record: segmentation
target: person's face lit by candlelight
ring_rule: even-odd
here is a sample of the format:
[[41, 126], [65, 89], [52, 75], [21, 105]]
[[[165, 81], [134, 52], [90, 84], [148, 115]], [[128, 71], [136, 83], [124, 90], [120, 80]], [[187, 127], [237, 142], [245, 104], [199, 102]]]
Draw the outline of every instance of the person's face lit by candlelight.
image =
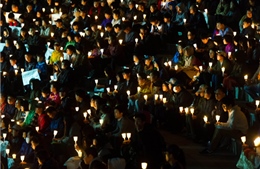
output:
[[168, 85], [164, 83], [162, 85], [162, 91], [164, 92], [168, 92], [169, 90]]
[[98, 8], [99, 6], [99, 2], [98, 1], [94, 1], [93, 6], [95, 7], [93, 8]]
[[215, 91], [215, 97], [217, 101], [219, 101], [225, 97], [225, 93], [222, 91], [218, 89]]
[[252, 12], [251, 10], [247, 10], [246, 16], [248, 17], [246, 18], [252, 18], [253, 17]]
[[137, 131], [139, 132], [143, 130], [145, 125], [145, 121], [144, 121], [140, 118], [135, 118], [135, 126]]
[[121, 112], [117, 109], [114, 110], [114, 115], [115, 119], [121, 119], [123, 117], [123, 113]]

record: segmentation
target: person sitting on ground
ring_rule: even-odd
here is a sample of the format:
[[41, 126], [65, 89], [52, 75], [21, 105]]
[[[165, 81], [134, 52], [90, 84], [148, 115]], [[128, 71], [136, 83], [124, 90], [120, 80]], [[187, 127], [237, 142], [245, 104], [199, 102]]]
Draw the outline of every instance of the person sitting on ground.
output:
[[229, 117], [227, 122], [216, 122], [215, 127], [215, 131], [211, 144], [208, 148], [201, 152], [202, 153], [211, 153], [216, 150], [223, 137], [229, 137], [234, 138], [240, 140], [241, 136], [245, 136], [247, 132], [248, 128], [248, 123], [247, 119], [245, 115], [241, 110], [239, 106], [235, 105], [235, 103], [233, 99], [227, 97], [222, 100], [222, 107], [225, 112], [228, 112]]

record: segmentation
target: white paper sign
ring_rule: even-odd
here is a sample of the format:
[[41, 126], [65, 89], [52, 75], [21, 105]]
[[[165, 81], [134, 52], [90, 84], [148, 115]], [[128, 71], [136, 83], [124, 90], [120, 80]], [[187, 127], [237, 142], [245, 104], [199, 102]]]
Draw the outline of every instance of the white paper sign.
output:
[[51, 55], [54, 50], [55, 49], [47, 48], [45, 55], [45, 60], [49, 60]]
[[38, 72], [38, 69], [34, 69], [32, 70], [23, 72], [22, 74], [22, 78], [23, 84], [24, 86], [29, 84], [29, 83], [32, 78], [41, 80]]
[[[14, 15], [14, 19], [18, 21], [21, 14], [19, 13], [13, 13]], [[6, 12], [5, 15], [6, 21], [8, 21], [8, 16], [10, 12]]]
[[59, 13], [57, 14], [51, 14], [51, 17], [52, 25], [55, 25], [55, 20], [60, 19], [61, 15]]

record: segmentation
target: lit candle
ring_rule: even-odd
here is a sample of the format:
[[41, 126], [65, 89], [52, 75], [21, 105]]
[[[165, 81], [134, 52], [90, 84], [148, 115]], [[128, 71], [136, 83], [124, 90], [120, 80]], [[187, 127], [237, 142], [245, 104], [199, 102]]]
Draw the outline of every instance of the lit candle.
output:
[[182, 113], [183, 111], [183, 107], [179, 107], [179, 112]]
[[57, 134], [59, 132], [56, 130], [53, 131], [54, 139]]
[[61, 63], [64, 59], [63, 57], [60, 57], [60, 58]]
[[185, 108], [184, 109], [185, 113], [188, 114], [189, 112], [189, 108], [187, 107]]
[[141, 168], [143, 169], [147, 169], [148, 164], [146, 162], [142, 162], [141, 164]]
[[170, 67], [172, 66], [172, 62], [170, 61], [168, 61], [169, 68]]
[[50, 42], [47, 42], [47, 46], [49, 47], [50, 46]]
[[236, 36], [237, 34], [237, 32], [233, 32], [233, 35]]
[[138, 38], [135, 38], [135, 43], [138, 43]]
[[154, 95], [156, 101], [157, 100], [158, 100], [159, 95], [157, 94]]
[[251, 26], [254, 30], [255, 28], [255, 24], [253, 23], [252, 22]]
[[114, 90], [117, 90], [117, 87], [119, 86], [115, 85], [114, 86]]
[[101, 39], [104, 35], [104, 32], [100, 32]]
[[246, 140], [246, 136], [242, 136], [241, 139], [242, 143], [245, 144]]
[[87, 112], [90, 117], [91, 115], [91, 109], [88, 109]]
[[100, 49], [101, 55], [103, 55], [104, 49]]
[[33, 21], [34, 22], [37, 20], [34, 18]]
[[197, 44], [195, 42], [193, 45], [196, 50], [197, 48]]
[[80, 150], [78, 150], [78, 157], [80, 157], [81, 159], [83, 152]]
[[135, 7], [138, 8], [138, 4], [136, 4]]
[[6, 115], [1, 115], [2, 120], [5, 116]]
[[127, 133], [126, 135], [128, 139], [129, 141], [131, 137], [131, 133]]
[[12, 154], [12, 158], [15, 159], [16, 159], [16, 154]]
[[99, 121], [100, 125], [102, 125], [104, 121], [105, 120], [101, 119]]
[[79, 111], [79, 107], [75, 107], [75, 110], [78, 111]]
[[135, 15], [134, 18], [134, 20], [137, 20], [137, 15]]
[[192, 106], [190, 109], [190, 112], [193, 116], [194, 112], [194, 108]]
[[15, 73], [15, 75], [18, 75], [18, 70], [16, 68]]
[[24, 72], [24, 68], [21, 68], [21, 72], [23, 73]]
[[95, 20], [99, 19], [98, 18], [98, 16], [95, 16]]
[[73, 136], [73, 139], [75, 143], [75, 145], [78, 140], [78, 136]]
[[103, 28], [101, 27], [103, 26], [99, 25], [96, 27], [100, 30]]
[[54, 32], [51, 32], [51, 37], [54, 37]]
[[174, 68], [176, 72], [178, 69], [178, 65], [175, 65]]
[[122, 17], [122, 21], [124, 22], [125, 21], [125, 17]]
[[161, 101], [163, 98], [163, 94], [160, 94], [159, 97]]
[[255, 100], [256, 107], [258, 108], [259, 104], [260, 104], [260, 100]]
[[213, 64], [212, 62], [209, 62], [209, 67], [211, 68]]
[[51, 13], [53, 13], [54, 9], [52, 8], [50, 9]]
[[220, 119], [220, 115], [216, 115], [216, 121], [218, 122]]
[[164, 64], [167, 68], [168, 65], [168, 62], [164, 62]]
[[244, 37], [248, 39], [250, 37], [248, 35], [244, 35], [246, 36]]
[[203, 119], [206, 124], [208, 121], [208, 120], [207, 116], [204, 116]]
[[9, 156], [10, 150], [11, 149], [6, 149], [7, 158]]
[[49, 24], [52, 24], [52, 21], [49, 21]]
[[138, 94], [141, 90], [141, 87], [139, 85], [137, 88]]
[[146, 14], [143, 14], [143, 19], [146, 19]]
[[21, 27], [23, 28], [25, 24], [23, 23], [21, 23]]
[[0, 8], [4, 7], [3, 6], [2, 2], [0, 5]]
[[232, 53], [233, 52], [228, 52], [228, 57], [230, 58]]
[[205, 12], [206, 15], [208, 12], [208, 10], [207, 9], [204, 10]]
[[121, 134], [123, 139], [125, 140], [126, 138], [126, 133], [123, 133]]
[[109, 94], [110, 92], [110, 88], [108, 86], [106, 89]]
[[165, 104], [167, 102], [167, 98], [163, 98], [163, 103]]
[[187, 19], [185, 17], [183, 20], [184, 24], [186, 24]]
[[39, 126], [36, 126], [35, 129], [38, 133], [39, 130]]
[[130, 90], [127, 90], [127, 95], [130, 96]]
[[7, 137], [7, 133], [3, 133], [3, 134], [4, 142], [6, 137]]
[[259, 148], [260, 142], [260, 137], [258, 137], [254, 140], [254, 144], [256, 148], [256, 152], [259, 156], [260, 152], [260, 146]]
[[87, 113], [88, 112], [84, 112], [83, 115], [86, 121]]
[[222, 73], [222, 76], [224, 76], [225, 68], [226, 67], [222, 67], [221, 69]]
[[244, 80], [247, 81], [248, 79], [248, 75], [244, 75]]
[[42, 8], [42, 12], [45, 12], [45, 8]]
[[95, 79], [95, 83], [97, 86], [98, 82], [98, 79]]
[[15, 41], [14, 39], [13, 44], [16, 45], [17, 43], [16, 39]]
[[200, 73], [201, 71], [202, 73], [203, 67], [204, 66], [199, 66]]
[[121, 45], [123, 41], [123, 39], [119, 39], [119, 44]]
[[145, 101], [147, 101], [148, 97], [149, 96], [145, 95], [144, 96]]
[[25, 160], [25, 155], [21, 155], [20, 158], [23, 164], [24, 158]]

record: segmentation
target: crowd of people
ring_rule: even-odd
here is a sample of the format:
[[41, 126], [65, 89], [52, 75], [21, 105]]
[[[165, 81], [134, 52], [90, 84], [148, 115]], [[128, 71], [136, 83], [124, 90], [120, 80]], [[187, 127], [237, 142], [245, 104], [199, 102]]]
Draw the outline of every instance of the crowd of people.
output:
[[130, 169], [146, 168], [151, 169], [183, 169], [187, 166], [183, 151], [176, 145], [167, 145], [157, 128], [164, 129], [174, 133], [183, 133], [192, 140], [208, 147], [200, 153], [206, 154], [213, 153], [218, 147], [226, 143], [223, 138], [231, 137], [240, 141], [240, 136], [246, 136], [249, 127], [245, 110], [235, 104], [235, 87], [243, 88], [253, 100], [259, 99], [260, 89], [260, 69], [259, 65], [260, 49], [260, 3], [256, 0], [146, 0], [137, 2], [130, 0], [100, 0], [32, 0], [5, 0], [0, 3], [1, 12], [0, 25], [1, 35], [0, 40], [3, 47], [0, 58], [1, 84], [0, 98], [1, 128], [1, 151], [1, 168], [25, 168], [56, 169], [69, 167], [87, 169], [101, 169], [105, 168]]

